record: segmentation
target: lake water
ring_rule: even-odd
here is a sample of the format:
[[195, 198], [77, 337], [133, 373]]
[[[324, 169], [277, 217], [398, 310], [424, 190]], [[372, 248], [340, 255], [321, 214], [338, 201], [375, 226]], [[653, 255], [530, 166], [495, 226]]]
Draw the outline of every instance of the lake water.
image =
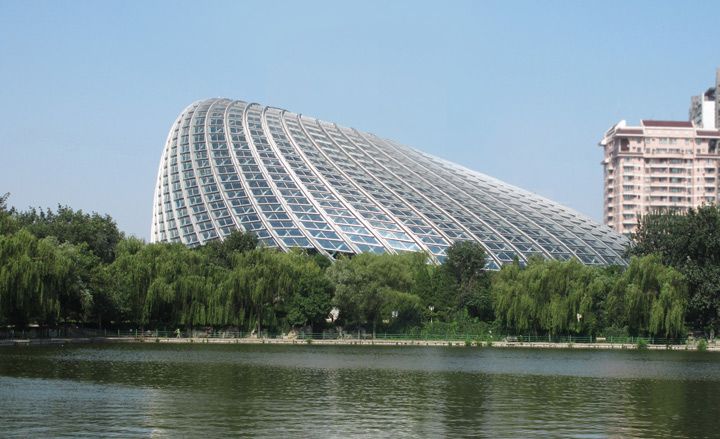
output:
[[115, 344], [105, 345], [0, 348], [0, 437], [212, 437], [245, 436], [281, 438], [298, 437], [551, 437], [603, 438], [608, 437], [720, 437], [720, 354], [691, 352], [544, 350], [449, 347], [292, 346]]

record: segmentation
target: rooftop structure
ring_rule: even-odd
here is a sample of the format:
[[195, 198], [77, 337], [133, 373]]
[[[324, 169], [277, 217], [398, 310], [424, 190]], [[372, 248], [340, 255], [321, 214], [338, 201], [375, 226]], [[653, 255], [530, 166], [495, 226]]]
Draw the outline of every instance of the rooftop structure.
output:
[[717, 69], [716, 74], [715, 86], [709, 88], [702, 94], [691, 97], [691, 103], [689, 111], [689, 119], [697, 127], [705, 129], [720, 129], [720, 69]]
[[716, 116], [716, 99], [717, 89], [714, 87], [708, 89], [705, 93], [691, 98], [691, 104], [689, 112], [690, 120], [695, 126], [706, 129], [713, 129], [717, 127]]
[[180, 114], [171, 128], [161, 157], [154, 197], [151, 237], [152, 242], [181, 242], [191, 247], [222, 238], [238, 229], [256, 234], [262, 244], [287, 250], [293, 247], [311, 249], [330, 257], [361, 252], [426, 252], [433, 262], [443, 261], [447, 247], [457, 240], [472, 240], [482, 244], [488, 255], [488, 268], [493, 269], [516, 259], [523, 263], [533, 256], [563, 260], [575, 258], [587, 264], [622, 264], [627, 239], [608, 228], [550, 200], [457, 165], [371, 134], [280, 109], [228, 99], [210, 99], [193, 103]]

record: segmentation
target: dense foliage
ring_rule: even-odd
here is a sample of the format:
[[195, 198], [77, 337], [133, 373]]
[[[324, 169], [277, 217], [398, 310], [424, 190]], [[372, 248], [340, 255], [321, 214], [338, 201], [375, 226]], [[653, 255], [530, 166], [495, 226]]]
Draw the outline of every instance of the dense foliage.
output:
[[644, 216], [641, 220], [635, 237], [636, 245], [629, 251], [635, 255], [660, 254], [663, 263], [675, 268], [684, 275], [689, 289], [687, 320], [691, 327], [714, 331], [720, 322], [720, 208], [716, 205], [708, 205], [696, 209], [692, 209], [686, 214], [662, 212]]
[[686, 304], [686, 289], [680, 274], [672, 268], [662, 265], [656, 255], [632, 259], [628, 268], [621, 273], [616, 267], [604, 268], [586, 266], [576, 261], [563, 262], [538, 259], [532, 260], [524, 270], [517, 264], [505, 265], [494, 278], [492, 289], [498, 321], [503, 327], [521, 333], [544, 334], [586, 334], [603, 335], [614, 328], [633, 335], [651, 334], [668, 337], [680, 336], [684, 329], [684, 316]]
[[652, 335], [662, 337], [681, 337], [698, 323], [716, 325], [719, 301], [711, 280], [716, 268], [718, 210], [692, 212], [687, 218], [675, 215], [648, 218], [641, 228], [629, 267], [590, 267], [575, 261], [532, 260], [526, 265], [511, 263], [496, 272], [485, 271], [486, 256], [481, 246], [471, 242], [455, 242], [442, 265], [428, 264], [425, 254], [364, 254], [340, 258], [333, 263], [321, 255], [298, 251], [286, 253], [259, 247], [254, 236], [237, 231], [226, 239], [192, 249], [179, 244], [148, 244], [136, 238], [124, 236], [110, 217], [60, 207], [56, 210], [20, 212], [6, 207], [7, 196], [0, 198], [0, 325], [26, 325], [57, 326], [69, 323], [96, 327], [177, 328], [232, 328], [243, 331], [279, 333], [297, 329], [316, 332], [342, 328], [346, 331], [439, 333], [488, 332], [535, 335]]

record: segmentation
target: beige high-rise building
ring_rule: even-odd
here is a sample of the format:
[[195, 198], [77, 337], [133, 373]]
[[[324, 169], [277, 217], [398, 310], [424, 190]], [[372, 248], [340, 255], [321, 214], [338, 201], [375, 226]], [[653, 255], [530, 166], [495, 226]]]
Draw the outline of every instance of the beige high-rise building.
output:
[[600, 144], [604, 149], [604, 222], [618, 232], [628, 235], [636, 230], [638, 219], [645, 213], [662, 210], [683, 210], [718, 201], [718, 169], [720, 165], [720, 130], [709, 124], [707, 115], [701, 128], [690, 121], [669, 121], [643, 120], [639, 126], [628, 126], [625, 121], [619, 122], [606, 132]]

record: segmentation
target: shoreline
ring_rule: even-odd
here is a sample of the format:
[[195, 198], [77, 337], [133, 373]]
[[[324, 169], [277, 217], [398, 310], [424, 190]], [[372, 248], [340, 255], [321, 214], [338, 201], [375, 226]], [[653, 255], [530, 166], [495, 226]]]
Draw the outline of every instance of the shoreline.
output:
[[[204, 338], [200, 337], [190, 338], [158, 337], [69, 337], [67, 338], [50, 338], [14, 339], [0, 340], [0, 347], [7, 346], [41, 346], [75, 344], [139, 343], [184, 344], [206, 344], [227, 345], [231, 344], [254, 345], [299, 345], [346, 346], [404, 346], [437, 347], [493, 348], [566, 349], [599, 350], [636, 350], [640, 349], [637, 344], [624, 343], [610, 343], [528, 342], [497, 341], [489, 342], [468, 342], [461, 340], [407, 340], [365, 339], [361, 340], [353, 339], [299, 339], [277, 338]], [[662, 344], [649, 344], [642, 349], [649, 350], [697, 351], [697, 345], [691, 344], [668, 345]], [[720, 345], [713, 343], [707, 345], [706, 352], [720, 352]]]

